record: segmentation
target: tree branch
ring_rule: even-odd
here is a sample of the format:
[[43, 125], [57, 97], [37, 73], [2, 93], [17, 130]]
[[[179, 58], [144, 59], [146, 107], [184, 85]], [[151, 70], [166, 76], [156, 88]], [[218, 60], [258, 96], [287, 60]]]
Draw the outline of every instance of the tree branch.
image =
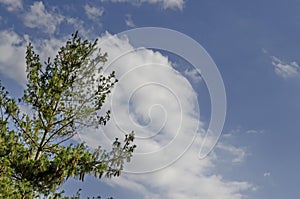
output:
[[46, 141], [45, 140], [44, 146], [50, 141], [51, 141], [52, 138], [56, 135], [64, 128], [71, 124], [72, 120], [70, 121], [64, 125], [62, 126], [56, 131], [52, 134], [51, 135]]
[[11, 114], [10, 115], [16, 123], [20, 129], [33, 143], [38, 147], [38, 145], [33, 139], [21, 126], [17, 118]]

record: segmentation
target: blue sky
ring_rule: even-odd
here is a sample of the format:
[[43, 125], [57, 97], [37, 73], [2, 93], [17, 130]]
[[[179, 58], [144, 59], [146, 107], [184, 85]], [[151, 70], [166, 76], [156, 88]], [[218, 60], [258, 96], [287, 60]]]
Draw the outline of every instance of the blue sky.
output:
[[[199, 160], [197, 156], [201, 141], [201, 133], [205, 132], [210, 116], [210, 102], [205, 80], [193, 70], [193, 66], [186, 61], [172, 53], [150, 49], [129, 53], [110, 66], [117, 72], [117, 76], [124, 79], [116, 89], [116, 96], [110, 98], [115, 104], [113, 108], [117, 114], [115, 119], [102, 131], [107, 132], [114, 131], [116, 124], [127, 130], [136, 128], [137, 124], [144, 125], [151, 118], [152, 124], [141, 129], [142, 135], [137, 131], [137, 136], [160, 134], [153, 141], [152, 138], [137, 140], [140, 145], [140, 153], [144, 153], [154, 151], [172, 140], [173, 127], [185, 140], [194, 135], [187, 130], [199, 123], [200, 128], [197, 132], [200, 137], [178, 161], [168, 167], [155, 172], [136, 174], [126, 172], [119, 178], [111, 180], [98, 180], [89, 176], [84, 183], [73, 180], [65, 185], [67, 192], [72, 193], [81, 187], [83, 196], [97, 194], [119, 198], [180, 198], [239, 199], [243, 198], [258, 199], [299, 198], [299, 175], [300, 162], [298, 153], [300, 149], [299, 141], [300, 117], [299, 95], [300, 81], [299, 55], [300, 41], [299, 11], [300, 2], [295, 0], [236, 1], [168, 0], [140, 0], [54, 1], [0, 0], [0, 78], [12, 95], [20, 96], [25, 81], [24, 56], [26, 44], [31, 41], [44, 58], [55, 55], [56, 51], [75, 30], [79, 30], [79, 34], [88, 39], [99, 37], [101, 42], [123, 31], [143, 27], [162, 27], [178, 31], [192, 38], [204, 47], [218, 67], [226, 89], [227, 103], [227, 112], [225, 124], [220, 139], [213, 152], [203, 160]], [[108, 53], [111, 59], [133, 48], [130, 40], [115, 37], [110, 41], [99, 46]], [[177, 94], [172, 95], [161, 88], [144, 87], [132, 98], [130, 91], [147, 82], [159, 82]], [[136, 123], [130, 124], [121, 121], [127, 121], [123, 102], [126, 97], [132, 99], [130, 118]], [[95, 138], [99, 135], [92, 133], [82, 136], [88, 144], [96, 145]], [[145, 67], [137, 69], [127, 78], [125, 73], [132, 70], [133, 65], [150, 64], [149, 68]], [[199, 104], [200, 118], [190, 115], [198, 112], [194, 110], [195, 101], [188, 101], [196, 98]], [[166, 128], [161, 131], [156, 130], [167, 115]], [[165, 155], [161, 154], [151, 163], [159, 165]], [[182, 110], [172, 106], [176, 101], [175, 96], [179, 97]], [[178, 115], [184, 116], [183, 125], [177, 129]], [[144, 168], [145, 164], [137, 161], [138, 168]], [[150, 93], [161, 97], [151, 99]], [[163, 105], [153, 108], [150, 103]], [[161, 64], [167, 67], [154, 67]], [[125, 65], [121, 69], [116, 66]], [[185, 148], [180, 145], [179, 149]]]

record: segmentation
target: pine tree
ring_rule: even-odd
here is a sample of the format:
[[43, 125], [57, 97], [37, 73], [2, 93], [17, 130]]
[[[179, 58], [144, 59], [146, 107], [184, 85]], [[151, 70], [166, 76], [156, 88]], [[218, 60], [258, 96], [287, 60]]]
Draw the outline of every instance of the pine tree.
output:
[[[35, 53], [31, 44], [27, 45], [26, 60], [27, 84], [22, 97], [18, 99], [11, 98], [4, 87], [0, 85], [0, 182], [0, 198], [33, 198], [37, 197], [54, 198], [62, 198], [61, 193], [57, 191], [70, 176], [83, 181], [86, 174], [92, 174], [100, 178], [104, 176], [109, 178], [113, 176], [119, 176], [125, 161], [129, 161], [136, 146], [132, 144], [134, 137], [133, 133], [127, 134], [123, 143], [117, 139], [113, 142], [111, 151], [106, 151], [99, 148], [92, 150], [84, 143], [67, 142], [79, 132], [90, 127], [98, 127], [107, 123], [110, 118], [110, 110], [100, 116], [101, 109], [106, 99], [117, 80], [114, 72], [104, 75], [102, 66], [107, 60], [107, 54], [101, 52], [97, 45], [97, 39], [93, 42], [81, 39], [77, 33], [61, 47], [53, 62], [50, 58], [42, 64], [38, 54]], [[28, 112], [21, 111], [21, 107], [27, 107]]]

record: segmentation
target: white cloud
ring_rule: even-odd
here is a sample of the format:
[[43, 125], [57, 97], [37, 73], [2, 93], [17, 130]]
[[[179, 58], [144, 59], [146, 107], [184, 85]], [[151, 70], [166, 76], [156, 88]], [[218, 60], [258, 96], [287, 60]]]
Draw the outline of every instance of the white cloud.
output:
[[269, 54], [269, 52], [264, 48], [262, 48], [261, 51], [265, 54]]
[[271, 173], [270, 172], [266, 172], [262, 175], [265, 177], [267, 177], [271, 176]]
[[[134, 130], [136, 135], [137, 150], [131, 162], [125, 166], [125, 171], [141, 171], [155, 168], [160, 170], [155, 172], [145, 173], [138, 175], [125, 173], [115, 180], [108, 181], [107, 183], [127, 188], [142, 194], [144, 199], [156, 199], [160, 198], [173, 199], [189, 198], [194, 199], [202, 198], [219, 199], [244, 199], [243, 191], [252, 190], [254, 186], [247, 182], [227, 180], [216, 173], [212, 173], [217, 161], [213, 155], [201, 160], [197, 158], [202, 139], [202, 122], [198, 120], [197, 96], [189, 82], [178, 72], [172, 66], [171, 62], [165, 57], [161, 53], [146, 49], [134, 49], [126, 38], [119, 38], [106, 34], [100, 38], [99, 47], [109, 55], [109, 60], [103, 68], [108, 71], [114, 70], [119, 81], [103, 110], [110, 109], [113, 117], [110, 122], [99, 131], [89, 131], [81, 134], [81, 138], [88, 144], [92, 146], [108, 146], [115, 137], [123, 137], [124, 133]], [[234, 162], [241, 162], [245, 155], [241, 149], [224, 145], [222, 150], [226, 150], [235, 155]], [[187, 149], [196, 133], [199, 135], [192, 145]], [[111, 38], [110, 42], [106, 42], [108, 38]], [[170, 164], [173, 160], [178, 160]]]
[[0, 32], [0, 70], [1, 73], [18, 82], [19, 84], [24, 85], [25, 83], [25, 60], [26, 44], [26, 40], [14, 32], [9, 30], [5, 30]]
[[58, 25], [64, 20], [63, 16], [57, 13], [52, 13], [46, 10], [44, 5], [42, 1], [38, 1], [40, 2], [34, 2], [30, 7], [30, 8], [29, 12], [25, 13], [24, 18], [24, 25], [31, 28], [38, 28], [47, 33], [53, 34], [55, 31]]
[[250, 129], [251, 130], [247, 130], [246, 133], [249, 134], [262, 134], [266, 132], [264, 130], [260, 130]]
[[242, 127], [238, 127], [234, 129], [233, 129], [228, 132], [223, 133], [222, 136], [222, 137], [227, 138], [229, 138], [233, 136], [247, 134], [251, 135], [258, 134], [262, 134], [266, 133], [266, 131], [261, 129], [262, 130], [256, 129], [250, 129], [246, 130], [241, 128]]
[[[120, 186], [129, 188], [134, 191], [138, 191], [143, 194], [145, 199], [165, 198], [168, 199], [180, 199], [184, 198], [195, 199], [201, 198], [218, 199], [240, 199], [244, 198], [242, 191], [251, 190], [255, 187], [248, 182], [236, 181], [229, 181], [224, 179], [221, 175], [213, 174], [208, 174], [209, 172], [214, 166], [210, 158], [202, 160], [197, 159], [198, 146], [193, 146], [185, 155], [172, 165], [162, 170], [147, 174], [137, 175], [123, 174], [119, 179], [112, 179], [114, 183]], [[127, 187], [132, 181], [137, 184], [143, 187], [137, 190], [133, 187]]]
[[132, 17], [130, 14], [126, 14], [125, 18], [126, 16], [125, 22], [127, 26], [132, 28], [136, 27], [135, 23], [133, 22]]
[[230, 154], [234, 156], [234, 158], [232, 160], [233, 163], [239, 163], [243, 162], [247, 154], [245, 150], [242, 148], [237, 147], [227, 144], [226, 145], [223, 143], [218, 143], [217, 148], [222, 149], [224, 151], [226, 151], [230, 153]]
[[73, 26], [74, 30], [79, 30], [79, 35], [86, 39], [92, 39], [96, 37], [95, 34], [94, 29], [95, 28], [90, 26], [88, 27], [85, 26], [85, 22], [82, 19], [70, 17], [65, 17], [67, 23]]
[[[58, 13], [54, 7], [47, 9], [42, 1], [34, 2], [30, 7], [29, 11], [24, 14], [23, 21], [25, 26], [32, 28], [37, 28], [41, 30], [46, 33], [53, 34], [58, 29], [59, 25], [65, 22], [73, 26], [75, 30], [80, 30], [80, 35], [85, 38], [89, 38], [93, 35], [95, 37], [93, 33], [94, 29], [94, 26], [85, 27], [84, 20], [81, 19], [63, 15]], [[84, 5], [85, 13], [89, 19], [97, 21], [102, 16], [104, 12], [104, 8], [100, 7], [93, 7], [88, 5]], [[101, 25], [100, 23], [97, 25]]]
[[88, 18], [95, 21], [99, 20], [99, 18], [103, 15], [104, 11], [104, 8], [102, 7], [94, 7], [87, 4], [84, 6], [85, 12]]
[[202, 78], [198, 70], [197, 69], [193, 69], [189, 70], [187, 68], [184, 72], [184, 76], [185, 74], [189, 80], [190, 79], [195, 83], [197, 83], [201, 81], [202, 79]]
[[[178, 8], [178, 9], [182, 10], [184, 6], [185, 2], [184, 0], [162, 0], [163, 8], [165, 9], [169, 8], [174, 9]], [[158, 0], [157, 0], [156, 1], [157, 2], [162, 2]], [[153, 1], [154, 1], [156, 0], [152, 0]]]
[[282, 61], [278, 58], [274, 56], [271, 56], [273, 66], [275, 67], [275, 73], [280, 76], [284, 78], [287, 78], [299, 76], [299, 72], [300, 68], [297, 62], [293, 61], [294, 62], [287, 63]]
[[23, 8], [22, 0], [0, 0], [0, 3], [4, 4], [9, 12], [10, 11], [22, 10]]
[[185, 4], [185, 0], [101, 0], [104, 1], [110, 1], [115, 3], [120, 2], [125, 2], [130, 3], [134, 5], [139, 5], [145, 3], [153, 4], [157, 4], [161, 5], [163, 9], [176, 9], [183, 10], [184, 4]]

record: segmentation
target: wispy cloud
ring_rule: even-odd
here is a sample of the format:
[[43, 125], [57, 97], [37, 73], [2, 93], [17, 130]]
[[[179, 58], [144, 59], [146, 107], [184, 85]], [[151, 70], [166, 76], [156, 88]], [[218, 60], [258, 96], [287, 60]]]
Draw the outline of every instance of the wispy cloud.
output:
[[238, 128], [233, 129], [228, 132], [225, 132], [222, 134], [224, 138], [230, 138], [234, 136], [246, 134], [254, 134], [252, 135], [257, 134], [261, 134], [265, 133], [265, 130], [261, 129], [244, 129], [240, 127], [236, 127]]
[[79, 30], [79, 34], [84, 38], [89, 39], [94, 39], [96, 36], [97, 35], [94, 31], [94, 27], [92, 26], [87, 27], [87, 25], [84, 20], [83, 20], [79, 18], [69, 17], [65, 17], [67, 23], [73, 26], [74, 30]]
[[234, 163], [239, 163], [243, 162], [247, 154], [245, 150], [245, 149], [237, 147], [236, 147], [232, 145], [221, 143], [220, 142], [217, 146], [217, 148], [224, 150], [222, 151], [226, 151], [228, 152], [233, 156], [232, 161]]
[[125, 22], [127, 26], [132, 28], [136, 27], [135, 23], [133, 22], [131, 14], [126, 14]]
[[0, 0], [0, 3], [4, 5], [8, 11], [12, 11], [21, 10], [23, 9], [23, 5], [22, 0]]
[[249, 134], [262, 134], [266, 132], [264, 130], [260, 130], [250, 129], [251, 130], [247, 130], [246, 133]]
[[183, 10], [185, 2], [185, 0], [101, 0], [104, 1], [110, 1], [114, 3], [120, 3], [124, 2], [131, 3], [133, 5], [140, 5], [144, 3], [154, 4], [158, 4], [158, 5], [162, 6], [163, 9], [170, 9], [177, 10], [175, 9]]
[[275, 73], [279, 76], [284, 77], [282, 78], [287, 78], [299, 76], [300, 67], [299, 67], [298, 63], [294, 61], [289, 63], [285, 62], [274, 56], [271, 56], [272, 61], [272, 65], [274, 66]]
[[52, 34], [54, 33], [58, 25], [64, 20], [63, 16], [57, 13], [54, 13], [47, 11], [42, 1], [38, 1], [40, 2], [34, 2], [30, 7], [30, 8], [29, 12], [25, 13], [23, 20], [24, 20], [24, 25], [31, 28], [38, 28], [42, 30], [44, 32]]
[[84, 6], [85, 12], [86, 14], [89, 19], [96, 21], [98, 21], [103, 14], [104, 13], [104, 9], [103, 7], [99, 7], [91, 6], [87, 4]]
[[194, 83], [197, 83], [201, 81], [202, 79], [201, 75], [198, 70], [194, 69], [188, 70], [187, 68], [184, 72], [184, 75], [186, 75], [188, 79], [192, 80]]
[[265, 177], [267, 177], [271, 176], [271, 173], [270, 172], [266, 172], [262, 175]]

